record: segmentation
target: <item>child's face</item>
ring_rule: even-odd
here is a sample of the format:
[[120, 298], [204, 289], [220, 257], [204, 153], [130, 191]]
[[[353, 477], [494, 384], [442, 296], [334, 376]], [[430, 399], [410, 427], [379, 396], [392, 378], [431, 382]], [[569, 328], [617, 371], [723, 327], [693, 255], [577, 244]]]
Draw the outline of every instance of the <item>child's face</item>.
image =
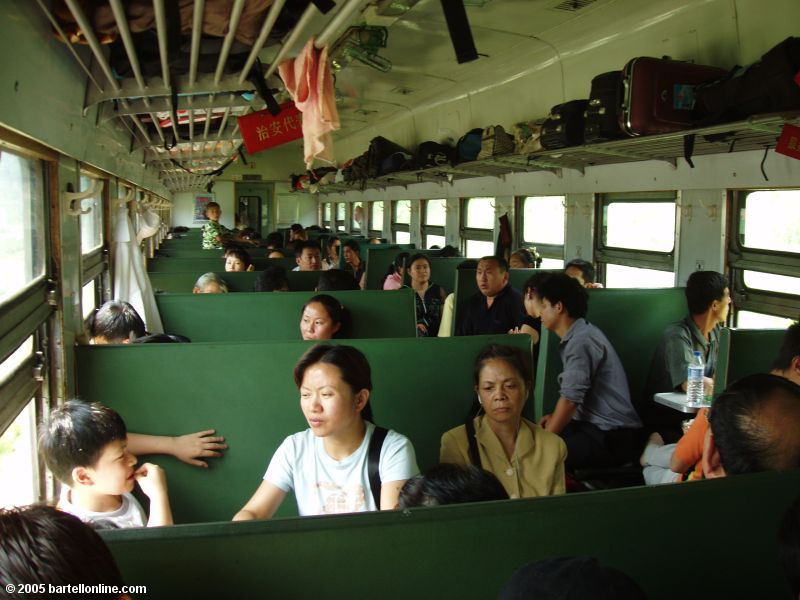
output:
[[225, 270], [227, 272], [243, 272], [247, 270], [247, 267], [243, 261], [239, 258], [233, 255], [226, 257]]
[[206, 208], [206, 215], [209, 220], [214, 221], [218, 221], [221, 215], [221, 208], [216, 206]]
[[111, 495], [120, 495], [126, 492], [131, 492], [135, 485], [134, 473], [137, 457], [127, 450], [127, 440], [115, 440], [106, 445], [103, 449], [95, 465], [86, 469], [92, 483], [93, 491], [98, 494]]
[[342, 379], [341, 372], [337, 366], [326, 363], [317, 363], [306, 369], [300, 389], [301, 408], [306, 419], [315, 436], [322, 437], [345, 435], [357, 427], [361, 418], [360, 413], [367, 401], [369, 393], [366, 389], [354, 394], [349, 384]]

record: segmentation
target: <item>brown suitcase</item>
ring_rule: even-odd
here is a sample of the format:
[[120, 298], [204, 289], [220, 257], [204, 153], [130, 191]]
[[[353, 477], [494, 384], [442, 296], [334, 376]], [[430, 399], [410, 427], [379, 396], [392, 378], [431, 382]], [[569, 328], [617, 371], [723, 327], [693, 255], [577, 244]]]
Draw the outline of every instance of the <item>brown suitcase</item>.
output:
[[723, 69], [711, 66], [647, 57], [632, 58], [622, 70], [623, 100], [619, 116], [621, 128], [629, 135], [634, 136], [673, 132], [689, 128], [693, 125], [694, 89], [698, 84], [719, 78], [728, 72]]

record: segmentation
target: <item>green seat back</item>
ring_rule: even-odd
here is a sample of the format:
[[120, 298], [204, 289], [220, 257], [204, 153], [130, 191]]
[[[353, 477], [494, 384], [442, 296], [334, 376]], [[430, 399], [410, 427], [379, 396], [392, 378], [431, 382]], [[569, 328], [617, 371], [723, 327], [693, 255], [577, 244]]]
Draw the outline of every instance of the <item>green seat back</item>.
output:
[[[184, 293], [191, 292], [198, 277], [197, 273], [149, 272], [149, 277], [153, 290], [157, 293], [161, 292], [168, 293]], [[225, 281], [230, 292], [252, 292], [254, 288], [254, 283], [260, 272], [231, 272], [217, 271], [216, 274]], [[290, 291], [313, 291], [316, 287], [321, 271], [308, 272], [296, 271], [286, 271]]]
[[[413, 598], [453, 598], [475, 600], [495, 599], [511, 574], [529, 561], [568, 555], [593, 556], [602, 564], [622, 570], [638, 583], [649, 600], [704, 600], [710, 598], [791, 598], [778, 558], [776, 534], [781, 517], [800, 489], [800, 471], [781, 473], [762, 473], [711, 481], [574, 494], [557, 497], [446, 506], [334, 517], [284, 519], [244, 523], [219, 523], [162, 528], [101, 531], [128, 584], [147, 585], [147, 598], [279, 598], [285, 600], [316, 598], [379, 598], [394, 600]], [[702, 576], [680, 577], [679, 572], [691, 567], [702, 568]], [[708, 546], [701, 558], [687, 554], [688, 548]]]
[[771, 363], [776, 357], [785, 333], [782, 329], [757, 330], [751, 329], [736, 329], [722, 328], [720, 335], [720, 345], [715, 376], [714, 397], [718, 396], [728, 385], [745, 376], [756, 373], [765, 373], [771, 371]]
[[[313, 296], [314, 292], [254, 293], [230, 294], [160, 294], [156, 299], [165, 331], [185, 335], [195, 342], [208, 341], [241, 341], [296, 340], [300, 338], [299, 323], [303, 305]], [[351, 338], [416, 337], [416, 324], [413, 291], [409, 289], [390, 294], [374, 291], [336, 291], [327, 293], [337, 298], [351, 312], [353, 325]]]
[[[210, 461], [209, 470], [189, 467], [170, 457], [160, 456], [152, 459], [166, 469], [175, 520], [180, 523], [229, 519], [247, 500], [259, 485], [271, 456], [285, 437], [308, 427], [299, 409], [299, 395], [292, 376], [295, 361], [313, 344], [301, 341], [261, 343], [210, 343], [100, 346], [83, 346], [76, 348], [78, 394], [83, 400], [104, 402], [120, 413], [130, 431], [166, 435], [216, 428], [231, 446], [223, 459]], [[355, 340], [347, 342], [363, 351], [371, 364], [373, 387], [370, 399], [377, 423], [406, 435], [413, 443], [420, 468], [425, 469], [438, 462], [441, 434], [463, 422], [474, 398], [473, 364], [479, 351], [490, 342], [506, 343], [528, 350], [530, 342], [522, 336], [476, 336], [472, 338], [391, 339]], [[287, 498], [281, 514], [296, 514], [296, 504]]]
[[[638, 405], [642, 397], [653, 356], [667, 325], [682, 318], [686, 311], [684, 288], [665, 288], [661, 289], [589, 289], [589, 298], [587, 320], [601, 329], [609, 340], [619, 356], [627, 375], [633, 402]], [[536, 393], [537, 418], [552, 411], [559, 396], [557, 376], [563, 369], [558, 351], [559, 339], [549, 331], [543, 330], [537, 367]]]
[[[149, 260], [147, 266], [148, 272], [181, 272], [185, 273], [194, 272], [200, 275], [204, 273], [218, 271], [224, 268], [225, 263], [221, 255], [217, 258], [182, 258], [160, 257]], [[288, 271], [294, 268], [297, 264], [293, 256], [289, 258], [278, 259], [254, 258], [253, 263], [256, 271], [262, 271], [268, 266], [274, 265], [281, 266]]]

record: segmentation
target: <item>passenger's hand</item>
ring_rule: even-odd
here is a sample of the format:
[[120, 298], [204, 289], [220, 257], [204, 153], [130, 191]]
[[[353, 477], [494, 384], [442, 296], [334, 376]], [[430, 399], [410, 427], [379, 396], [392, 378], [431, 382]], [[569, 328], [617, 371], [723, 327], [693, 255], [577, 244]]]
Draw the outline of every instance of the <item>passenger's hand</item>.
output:
[[428, 330], [426, 326], [424, 324], [420, 323], [417, 324], [417, 329], [423, 334], [427, 334]]
[[173, 454], [182, 461], [191, 465], [204, 468], [208, 467], [207, 463], [199, 458], [222, 457], [222, 451], [228, 448], [224, 437], [220, 436], [214, 436], [215, 430], [211, 429], [181, 436], [173, 438], [174, 442], [174, 450]]
[[548, 422], [551, 418], [552, 417], [552, 413], [544, 415], [540, 420], [539, 423], [540, 427], [545, 428]]
[[523, 333], [520, 327], [513, 327], [515, 328], [511, 328], [508, 332], [508, 334], [518, 334]]
[[590, 289], [600, 289], [604, 287], [602, 283], [593, 282], [587, 282], [584, 286], [585, 288]]
[[255, 270], [255, 268], [253, 264], [250, 264], [246, 270], [247, 272], [251, 272]]
[[159, 498], [166, 494], [166, 476], [164, 470], [157, 465], [150, 463], [144, 463], [135, 471], [134, 476], [143, 491], [150, 499]]

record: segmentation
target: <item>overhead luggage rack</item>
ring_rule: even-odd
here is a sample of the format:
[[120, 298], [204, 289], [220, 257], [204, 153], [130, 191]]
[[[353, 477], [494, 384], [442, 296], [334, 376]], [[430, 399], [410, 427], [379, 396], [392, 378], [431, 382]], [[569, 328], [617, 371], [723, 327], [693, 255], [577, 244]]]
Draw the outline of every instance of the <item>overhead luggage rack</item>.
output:
[[439, 166], [418, 171], [400, 171], [362, 182], [328, 184], [319, 189], [322, 194], [400, 186], [427, 181], [448, 182], [463, 179], [490, 176], [501, 177], [508, 174], [537, 171], [552, 171], [560, 176], [564, 169], [584, 172], [587, 167], [653, 160], [664, 161], [677, 166], [677, 159], [684, 157], [684, 145], [686, 136], [694, 136], [694, 146], [691, 157], [766, 149], [774, 146], [784, 124], [788, 123], [800, 126], [800, 111], [778, 113], [752, 116], [746, 120], [671, 133], [630, 138], [553, 150], [543, 150], [527, 155], [510, 154], [448, 166]]

